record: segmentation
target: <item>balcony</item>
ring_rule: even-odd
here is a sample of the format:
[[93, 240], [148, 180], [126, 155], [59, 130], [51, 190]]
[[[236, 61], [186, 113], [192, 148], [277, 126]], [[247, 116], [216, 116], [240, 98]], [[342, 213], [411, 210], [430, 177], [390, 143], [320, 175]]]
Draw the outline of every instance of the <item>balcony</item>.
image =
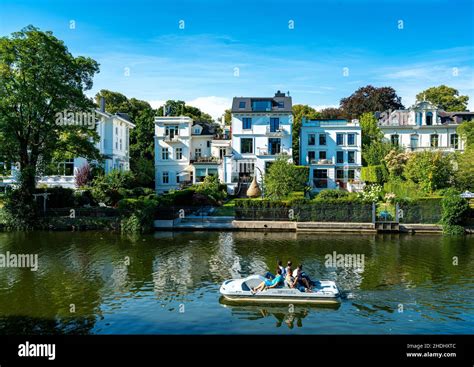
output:
[[435, 147], [417, 147], [409, 146], [408, 148], [412, 151], [436, 151], [453, 152], [459, 150], [463, 150], [458, 147], [457, 149], [454, 147], [439, 146]]
[[266, 136], [273, 137], [283, 137], [288, 135], [288, 132], [285, 130], [281, 128], [274, 130], [271, 129], [270, 126], [267, 126], [266, 129]]
[[195, 164], [219, 164], [223, 161], [222, 160], [216, 157], [212, 156], [191, 156], [190, 163]]
[[310, 164], [315, 165], [334, 165], [334, 161], [330, 159], [311, 159], [310, 162]]
[[174, 136], [172, 137], [168, 135], [167, 134], [164, 138], [164, 142], [169, 143], [177, 143], [181, 141], [179, 138], [179, 136]]
[[283, 154], [287, 155], [287, 153], [286, 152], [282, 152], [281, 149], [273, 149], [267, 150], [269, 149], [264, 149], [258, 148], [258, 153], [255, 155], [260, 156], [273, 156]]

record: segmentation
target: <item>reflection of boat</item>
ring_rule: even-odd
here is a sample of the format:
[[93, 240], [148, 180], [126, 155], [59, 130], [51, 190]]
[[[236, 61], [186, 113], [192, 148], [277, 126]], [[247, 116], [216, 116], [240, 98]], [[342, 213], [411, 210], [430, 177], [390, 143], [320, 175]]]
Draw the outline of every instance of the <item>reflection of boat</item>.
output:
[[302, 292], [296, 288], [280, 287], [268, 289], [252, 294], [251, 289], [257, 286], [266, 279], [262, 276], [258, 275], [253, 275], [246, 278], [226, 280], [220, 287], [220, 292], [228, 301], [248, 303], [250, 302], [265, 303], [287, 303], [285, 304], [299, 303], [338, 304], [340, 301], [340, 293], [334, 281], [318, 281], [314, 282], [314, 286], [311, 292]]

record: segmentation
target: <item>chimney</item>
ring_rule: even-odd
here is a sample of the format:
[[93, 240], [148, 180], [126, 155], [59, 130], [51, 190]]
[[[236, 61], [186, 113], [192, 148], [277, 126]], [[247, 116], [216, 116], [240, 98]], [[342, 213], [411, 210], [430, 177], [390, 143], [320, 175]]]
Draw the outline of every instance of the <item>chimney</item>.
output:
[[100, 111], [104, 113], [105, 113], [105, 103], [106, 105], [105, 99], [102, 95], [100, 98]]
[[279, 90], [275, 93], [275, 97], [285, 97], [285, 93], [283, 93]]

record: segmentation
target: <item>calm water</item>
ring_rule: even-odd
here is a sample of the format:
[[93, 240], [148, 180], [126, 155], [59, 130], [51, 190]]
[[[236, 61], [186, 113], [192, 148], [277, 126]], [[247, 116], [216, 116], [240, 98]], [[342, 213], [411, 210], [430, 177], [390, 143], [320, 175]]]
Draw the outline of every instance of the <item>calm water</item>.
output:
[[[8, 334], [29, 333], [39, 334], [56, 333], [88, 334], [235, 333], [371, 333], [394, 334], [419, 333], [474, 333], [474, 237], [458, 238], [415, 235], [323, 235], [319, 234], [214, 232], [210, 233], [163, 233], [135, 238], [100, 232], [70, 233], [37, 232], [26, 234], [0, 233], [0, 253], [38, 253], [39, 269], [35, 272], [28, 269], [0, 268], [0, 333]], [[294, 263], [304, 262], [306, 271], [314, 277], [334, 280], [351, 295], [337, 308], [298, 306], [291, 313], [286, 306], [233, 306], [222, 304], [218, 291], [221, 281], [273, 269], [276, 258], [292, 259]], [[326, 268], [324, 255], [331, 252], [365, 254], [365, 268]], [[453, 265], [453, 256], [458, 256], [459, 265]], [[71, 305], [76, 308], [71, 314]]]

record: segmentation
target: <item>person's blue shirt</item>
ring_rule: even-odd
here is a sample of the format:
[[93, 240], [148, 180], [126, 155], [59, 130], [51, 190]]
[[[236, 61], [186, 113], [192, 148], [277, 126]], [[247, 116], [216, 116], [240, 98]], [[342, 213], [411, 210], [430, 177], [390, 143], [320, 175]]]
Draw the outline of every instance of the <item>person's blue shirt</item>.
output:
[[268, 280], [270, 279], [265, 280], [265, 285], [268, 286], [275, 286], [273, 285], [280, 283], [282, 281], [282, 277], [279, 273], [273, 280]]

